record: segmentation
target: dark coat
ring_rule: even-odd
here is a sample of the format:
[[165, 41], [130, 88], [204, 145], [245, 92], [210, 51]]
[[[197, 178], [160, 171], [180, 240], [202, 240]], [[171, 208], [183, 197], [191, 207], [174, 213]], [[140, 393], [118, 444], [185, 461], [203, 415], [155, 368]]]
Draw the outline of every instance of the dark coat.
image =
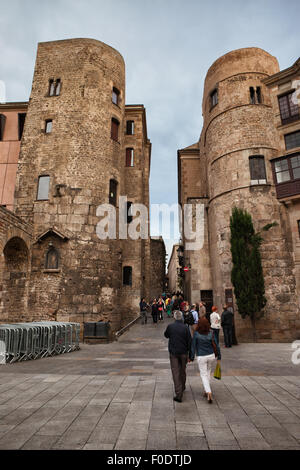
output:
[[175, 355], [181, 355], [186, 354], [187, 356], [190, 352], [191, 344], [192, 340], [189, 327], [179, 320], [175, 320], [175, 322], [169, 325], [165, 331], [164, 336], [169, 339], [168, 348], [170, 354]]
[[224, 327], [228, 327], [233, 326], [233, 314], [232, 312], [228, 310], [224, 310], [222, 313], [221, 318], [221, 326]]
[[152, 311], [151, 315], [154, 316], [158, 316], [158, 306], [157, 304], [153, 304], [152, 307]]
[[147, 303], [145, 302], [140, 302], [140, 311], [143, 312], [141, 311], [146, 311], [147, 307]]

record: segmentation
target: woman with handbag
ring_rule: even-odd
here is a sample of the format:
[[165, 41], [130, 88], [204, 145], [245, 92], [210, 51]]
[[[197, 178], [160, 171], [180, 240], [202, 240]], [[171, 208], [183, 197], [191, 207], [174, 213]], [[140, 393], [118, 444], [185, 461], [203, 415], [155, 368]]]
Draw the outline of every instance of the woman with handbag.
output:
[[193, 361], [196, 354], [197, 357], [198, 365], [201, 378], [205, 392], [204, 395], [207, 399], [208, 403], [212, 403], [212, 394], [210, 384], [210, 378], [212, 366], [217, 357], [218, 363], [221, 359], [221, 354], [219, 346], [214, 339], [214, 333], [210, 329], [210, 323], [205, 317], [199, 318], [199, 320], [193, 336], [190, 355], [190, 360]]

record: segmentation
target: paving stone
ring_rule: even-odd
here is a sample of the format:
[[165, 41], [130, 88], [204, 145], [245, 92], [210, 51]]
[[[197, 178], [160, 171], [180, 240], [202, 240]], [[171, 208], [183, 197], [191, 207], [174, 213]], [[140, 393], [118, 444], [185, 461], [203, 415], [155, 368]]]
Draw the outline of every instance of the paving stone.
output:
[[151, 417], [149, 424], [149, 429], [152, 431], [156, 430], [159, 431], [166, 432], [175, 431], [175, 422], [171, 418], [168, 420], [163, 420], [158, 418], [154, 419]]
[[264, 438], [267, 443], [274, 447], [278, 446], [278, 448], [285, 449], [289, 449], [289, 448], [297, 446], [298, 444], [297, 440], [287, 433], [286, 429], [270, 428], [268, 429], [261, 429], [260, 431]]
[[271, 415], [269, 414], [267, 415], [251, 415], [251, 420], [255, 426], [259, 429], [262, 428], [266, 428], [281, 427], [280, 423]]
[[58, 436], [47, 436], [35, 435], [25, 443], [21, 448], [21, 450], [47, 450], [51, 449], [54, 444], [56, 443], [59, 438]]
[[96, 443], [88, 443], [83, 446], [82, 450], [110, 450], [114, 449], [114, 444]]
[[149, 431], [148, 436], [146, 448], [148, 450], [176, 450], [177, 446], [175, 432], [173, 431], [168, 430], [167, 434], [164, 430], [153, 430], [153, 429]]
[[54, 419], [49, 421], [43, 426], [38, 430], [37, 434], [41, 435], [56, 436], [54, 435], [60, 436], [63, 434], [70, 425], [70, 422], [55, 420]]
[[229, 445], [233, 445], [237, 442], [234, 436], [229, 427], [225, 427], [221, 428], [217, 427], [204, 427], [205, 436], [207, 440], [209, 446], [212, 445], [223, 445], [227, 446]]
[[6, 432], [10, 431], [16, 427], [15, 425], [1, 424], [0, 422], [0, 437], [2, 433], [6, 433]]
[[177, 449], [180, 450], [208, 450], [208, 444], [205, 438], [196, 435], [192, 436], [187, 436], [183, 434], [179, 433], [177, 435]]
[[34, 433], [34, 429], [25, 434], [24, 433], [23, 431], [16, 431], [12, 430], [12, 431], [5, 433], [4, 436], [0, 438], [0, 449], [3, 450], [16, 450], [21, 449], [23, 445], [27, 442]]
[[247, 423], [251, 424], [251, 421], [249, 417], [244, 411], [243, 409], [236, 405], [236, 409], [223, 410], [224, 416], [229, 424], [238, 423], [242, 423], [247, 424]]
[[114, 448], [116, 450], [145, 450], [146, 448], [146, 439], [144, 439], [140, 440], [127, 438], [128, 439], [118, 440]]
[[83, 447], [86, 443], [90, 435], [90, 431], [76, 430], [68, 430], [52, 447], [52, 449], [57, 450], [62, 449], [79, 450], [83, 448]]
[[262, 437], [259, 439], [251, 437], [243, 437], [238, 439], [238, 443], [242, 451], [243, 450], [271, 450], [271, 447]]
[[236, 444], [230, 445], [229, 446], [223, 445], [209, 445], [209, 450], [217, 450], [226, 451], [241, 450], [237, 442]]
[[204, 436], [204, 432], [202, 427], [201, 424], [197, 424], [181, 423], [176, 422], [176, 431], [177, 435], [180, 434], [183, 436]]
[[283, 423], [298, 424], [298, 425], [300, 429], [300, 418], [293, 413], [288, 410], [284, 411], [273, 411], [272, 414], [279, 422], [283, 424]]
[[241, 423], [243, 424], [239, 424], [233, 423], [235, 424], [230, 424], [230, 427], [232, 432], [236, 438], [238, 440], [244, 438], [262, 439], [261, 438], [261, 434], [253, 424], [248, 424]]
[[129, 403], [111, 403], [102, 417], [99, 423], [102, 426], [111, 426], [121, 424], [124, 422], [129, 409]]
[[120, 434], [120, 426], [108, 426], [104, 427], [97, 427], [94, 429], [87, 442], [87, 444], [94, 444], [96, 445], [101, 443], [106, 444], [115, 444]]
[[300, 441], [300, 428], [299, 424], [289, 423], [283, 423], [282, 426], [286, 429], [289, 434], [299, 441]]
[[125, 421], [119, 436], [119, 439], [124, 440], [129, 436], [130, 436], [130, 438], [142, 439], [146, 439], [148, 434], [149, 422], [147, 422], [144, 424], [137, 424], [135, 423], [129, 424]]

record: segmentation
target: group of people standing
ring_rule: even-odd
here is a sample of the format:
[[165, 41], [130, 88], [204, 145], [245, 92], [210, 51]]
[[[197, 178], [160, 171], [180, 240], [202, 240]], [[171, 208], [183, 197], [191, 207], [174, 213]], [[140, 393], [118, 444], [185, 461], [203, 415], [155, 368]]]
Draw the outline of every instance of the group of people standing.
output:
[[159, 298], [154, 300], [148, 304], [144, 297], [140, 303], [140, 310], [142, 318], [142, 323], [147, 324], [147, 313], [151, 308], [151, 313], [152, 319], [155, 324], [164, 320], [164, 314], [166, 314], [168, 318], [174, 317], [174, 312], [179, 310], [182, 314], [184, 323], [191, 325], [191, 333], [196, 329], [199, 319], [206, 318], [209, 322], [216, 341], [219, 345], [219, 333], [222, 326], [223, 330], [225, 346], [229, 348], [232, 346], [233, 334], [233, 314], [228, 305], [224, 305], [223, 311], [221, 315], [218, 312], [218, 307], [214, 306], [212, 307], [211, 312], [207, 312], [205, 301], [190, 305], [183, 297], [180, 293], [170, 295], [162, 294]]

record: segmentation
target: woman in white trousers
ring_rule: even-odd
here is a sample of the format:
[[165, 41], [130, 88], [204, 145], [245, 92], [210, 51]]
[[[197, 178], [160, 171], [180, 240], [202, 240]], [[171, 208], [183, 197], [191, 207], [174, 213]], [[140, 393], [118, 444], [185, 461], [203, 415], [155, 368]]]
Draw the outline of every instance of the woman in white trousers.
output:
[[210, 328], [210, 324], [207, 319], [204, 317], [199, 319], [197, 326], [194, 333], [191, 347], [190, 360], [193, 361], [196, 354], [200, 375], [204, 389], [204, 396], [207, 397], [208, 403], [212, 403], [212, 394], [210, 382], [211, 371], [216, 359], [220, 362], [221, 356], [219, 345], [214, 340], [214, 335]]

